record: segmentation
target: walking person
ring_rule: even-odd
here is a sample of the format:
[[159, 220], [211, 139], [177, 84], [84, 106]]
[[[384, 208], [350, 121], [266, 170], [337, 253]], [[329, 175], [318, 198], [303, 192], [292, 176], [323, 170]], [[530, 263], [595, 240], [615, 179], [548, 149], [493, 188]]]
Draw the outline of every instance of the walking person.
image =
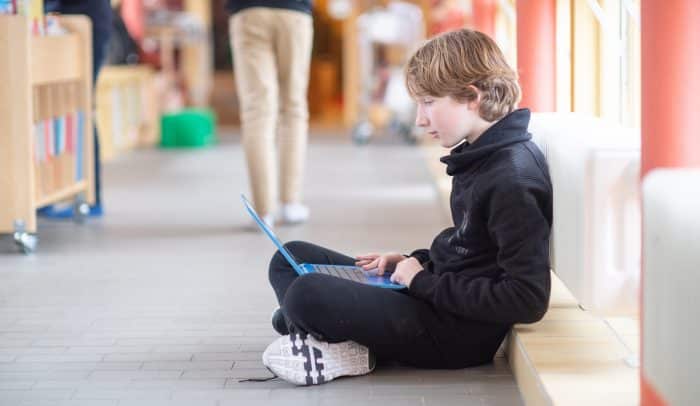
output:
[[309, 208], [302, 203], [302, 190], [308, 132], [308, 112], [307, 93], [313, 34], [311, 0], [228, 0], [228, 9], [232, 14], [229, 21], [229, 30], [242, 128], [242, 141], [246, 158], [253, 203], [256, 210], [270, 226], [277, 221], [287, 224], [301, 223], [309, 218]]

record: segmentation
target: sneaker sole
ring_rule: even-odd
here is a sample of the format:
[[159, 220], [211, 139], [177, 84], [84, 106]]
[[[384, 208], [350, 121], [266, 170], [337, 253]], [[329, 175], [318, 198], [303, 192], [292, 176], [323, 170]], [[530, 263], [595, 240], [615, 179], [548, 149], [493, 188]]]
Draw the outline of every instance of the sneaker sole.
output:
[[366, 347], [349, 341], [335, 344], [330, 344], [323, 342], [319, 342], [306, 334], [296, 334], [292, 333], [287, 343], [281, 345], [281, 356], [270, 356], [268, 367], [278, 376], [297, 385], [305, 386], [323, 384], [341, 376], [350, 376], [363, 375], [369, 373], [368, 351]]

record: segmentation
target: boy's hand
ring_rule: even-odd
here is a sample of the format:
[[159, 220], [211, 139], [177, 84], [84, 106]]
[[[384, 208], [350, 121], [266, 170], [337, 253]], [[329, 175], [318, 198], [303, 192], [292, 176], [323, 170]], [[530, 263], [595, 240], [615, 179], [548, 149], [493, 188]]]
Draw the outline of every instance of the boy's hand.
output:
[[424, 270], [422, 266], [417, 259], [413, 257], [410, 257], [403, 260], [397, 264], [394, 272], [391, 276], [391, 281], [409, 287], [415, 275]]
[[391, 252], [393, 253], [377, 254], [373, 253], [373, 254], [360, 255], [356, 257], [356, 266], [360, 266], [367, 271], [376, 269], [378, 277], [382, 275], [386, 272], [391, 272], [396, 268], [396, 264], [404, 260], [406, 258], [401, 254]]

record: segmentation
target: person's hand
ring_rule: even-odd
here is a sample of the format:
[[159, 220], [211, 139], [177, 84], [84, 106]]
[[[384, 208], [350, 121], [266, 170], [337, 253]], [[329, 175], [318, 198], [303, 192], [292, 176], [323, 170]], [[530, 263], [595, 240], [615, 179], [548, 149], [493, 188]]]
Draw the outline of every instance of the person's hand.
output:
[[415, 257], [410, 257], [403, 260], [397, 264], [395, 270], [391, 276], [391, 281], [405, 286], [409, 288], [414, 276], [424, 269], [420, 263]]
[[360, 266], [367, 271], [376, 269], [378, 277], [382, 275], [386, 272], [392, 272], [398, 263], [406, 258], [401, 254], [391, 252], [393, 253], [377, 254], [374, 253], [370, 254], [360, 255], [356, 257], [356, 266]]

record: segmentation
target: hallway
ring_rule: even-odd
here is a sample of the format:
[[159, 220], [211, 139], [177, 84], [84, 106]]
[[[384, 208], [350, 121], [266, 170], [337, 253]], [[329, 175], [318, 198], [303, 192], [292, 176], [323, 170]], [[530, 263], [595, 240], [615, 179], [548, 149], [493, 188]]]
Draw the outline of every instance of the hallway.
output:
[[[295, 388], [280, 380], [258, 383], [238, 383], [241, 378], [270, 376], [259, 359], [264, 348], [275, 338], [268, 319], [276, 304], [267, 280], [266, 267], [275, 247], [262, 233], [250, 231], [251, 222], [240, 201], [239, 194], [248, 192], [244, 155], [234, 135], [229, 134], [214, 148], [199, 150], [140, 150], [125, 155], [104, 167], [106, 217], [78, 226], [70, 222], [40, 222], [38, 252], [32, 256], [16, 255], [10, 237], [0, 238], [0, 405], [275, 405], [354, 405], [379, 402], [383, 405], [516, 405], [522, 402], [506, 360], [499, 357], [494, 364], [468, 370], [446, 371], [423, 371], [394, 366], [379, 367], [373, 374], [310, 388]], [[312, 215], [309, 224], [275, 229], [282, 240], [308, 240], [352, 255], [391, 250], [405, 252], [430, 245], [433, 236], [448, 223], [420, 148], [380, 140], [363, 148], [351, 145], [348, 137], [318, 136], [311, 137], [305, 194]]]

